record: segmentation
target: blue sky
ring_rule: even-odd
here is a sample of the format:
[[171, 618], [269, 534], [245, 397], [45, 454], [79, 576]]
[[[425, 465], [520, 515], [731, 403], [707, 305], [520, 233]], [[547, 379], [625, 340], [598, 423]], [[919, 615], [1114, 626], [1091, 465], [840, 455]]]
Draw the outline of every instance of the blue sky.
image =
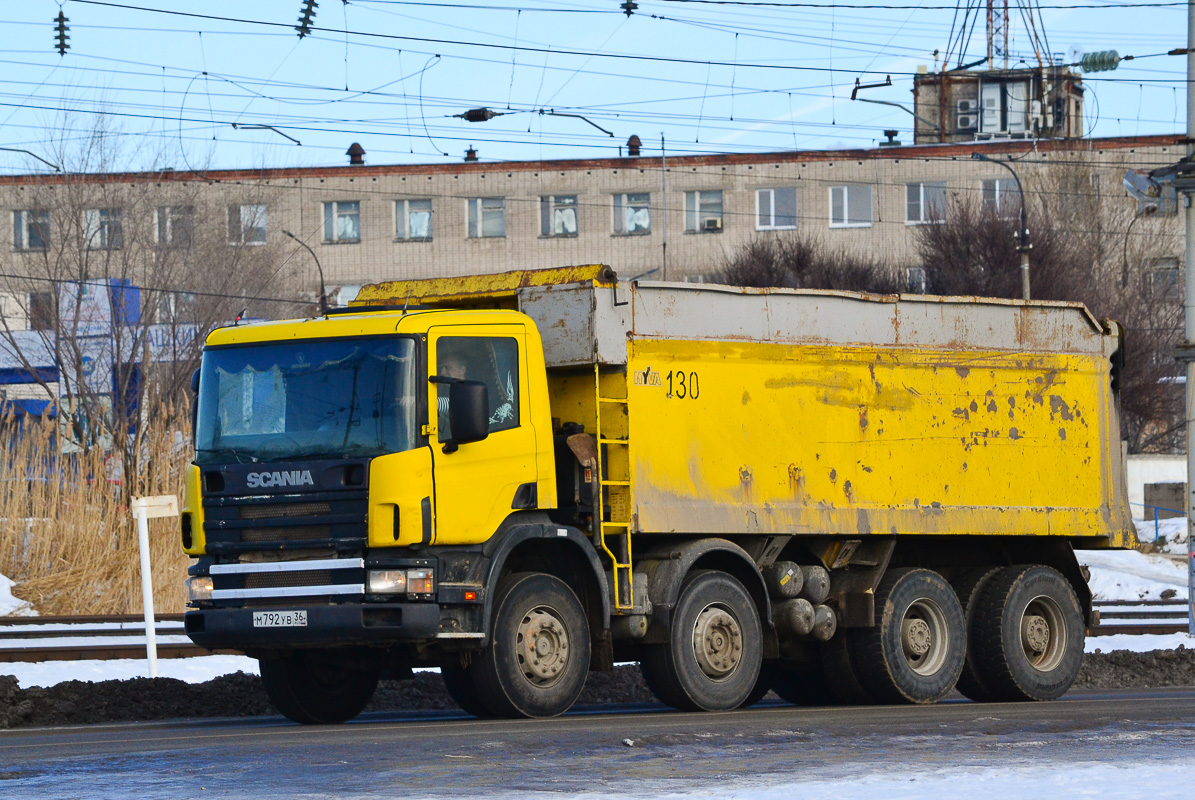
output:
[[[60, 147], [79, 148], [97, 128], [109, 133], [117, 156], [112, 168], [247, 168], [342, 164], [350, 142], [363, 144], [368, 164], [458, 161], [472, 144], [486, 161], [614, 156], [632, 133], [642, 138], [646, 155], [658, 155], [663, 134], [669, 153], [744, 152], [874, 146], [888, 127], [909, 142], [912, 117], [896, 108], [850, 101], [854, 81], [877, 82], [891, 74], [893, 86], [866, 92], [870, 99], [910, 103], [911, 75], [920, 64], [934, 69], [934, 51], [946, 52], [961, 18], [953, 0], [840, 0], [837, 6], [642, 0], [630, 17], [612, 0], [321, 0], [310, 35], [300, 39], [294, 28], [303, 0], [181, 1], [5, 0], [0, 35], [0, 147], [27, 149], [53, 162]], [[1072, 47], [1149, 57], [1186, 44], [1186, 6], [1108, 0], [1041, 0], [1041, 19], [1050, 50], [1066, 61]], [[1162, 55], [1123, 63], [1118, 70], [1087, 75], [1087, 123], [1094, 137], [1177, 132], [1185, 126], [1185, 59]], [[50, 169], [22, 153], [0, 151], [0, 175]], [[1019, 14], [1012, 28], [1012, 63], [1034, 55]], [[54, 51], [54, 22], [60, 8], [69, 19], [70, 48], [64, 57]], [[967, 62], [983, 57], [987, 44], [982, 18], [964, 55]], [[482, 105], [504, 114], [480, 124], [451, 116]]]

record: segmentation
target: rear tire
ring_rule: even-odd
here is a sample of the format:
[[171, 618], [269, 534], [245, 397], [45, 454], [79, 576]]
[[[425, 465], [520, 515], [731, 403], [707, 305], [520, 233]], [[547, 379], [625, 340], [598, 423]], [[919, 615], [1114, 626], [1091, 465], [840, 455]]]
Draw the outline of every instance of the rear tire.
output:
[[744, 587], [732, 576], [721, 571], [697, 570], [686, 578], [672, 616], [668, 643], [644, 647], [641, 667], [647, 684], [661, 701], [682, 711], [727, 711], [741, 706], [755, 690], [762, 663], [762, 628], [754, 603]]
[[868, 629], [838, 629], [834, 637], [819, 646], [820, 662], [820, 671], [811, 675], [806, 691], [813, 692], [812, 697], [817, 698], [828, 692], [828, 699], [835, 703], [821, 702], [816, 704], [866, 705], [876, 703], [876, 697], [861, 680], [861, 672], [856, 655], [856, 639]]
[[496, 593], [490, 644], [470, 666], [469, 671], [480, 702], [494, 715], [509, 717], [552, 717], [563, 713], [571, 707], [583, 689], [588, 672], [591, 651], [590, 632], [584, 609], [574, 592], [560, 578], [540, 573], [516, 573], [503, 578]]
[[966, 630], [967, 651], [963, 669], [956, 685], [956, 689], [967, 698], [977, 702], [991, 702], [995, 700], [993, 693], [984, 686], [975, 664], [975, 628], [976, 610], [979, 598], [991, 579], [1000, 572], [1000, 567], [984, 567], [963, 572], [952, 584], [964, 611]]
[[1004, 569], [992, 579], [981, 595], [976, 611], [975, 664], [983, 683], [999, 701], [1053, 700], [1065, 693], [1077, 677], [1083, 658], [1085, 633], [1082, 611], [1073, 588], [1064, 576], [1052, 568], [1040, 565], [1022, 565]]
[[[832, 690], [826, 678], [824, 668], [820, 662], [816, 662], [805, 664], [793, 662], [783, 662], [776, 668], [772, 683], [772, 689], [782, 700], [800, 706], [831, 706], [840, 705], [844, 702]], [[837, 635], [844, 635], [841, 630]]]
[[771, 690], [775, 675], [779, 671], [776, 662], [766, 659], [761, 665], [760, 671], [754, 687], [746, 699], [740, 704], [739, 708], [749, 708], [761, 702]]
[[481, 700], [472, 676], [467, 669], [459, 667], [441, 667], [440, 672], [447, 691], [452, 700], [465, 712], [476, 717], [484, 718], [494, 716]]
[[933, 703], [945, 697], [955, 686], [964, 665], [966, 649], [966, 629], [963, 609], [951, 586], [938, 573], [924, 569], [898, 569], [890, 572], [883, 578], [876, 592], [876, 626], [856, 631], [855, 654], [863, 684], [882, 702], [924, 704]]
[[355, 717], [365, 708], [375, 692], [380, 674], [378, 669], [363, 669], [312, 660], [309, 655], [301, 653], [293, 656], [259, 660], [261, 678], [269, 700], [288, 719], [301, 724], [329, 724], [342, 723]]

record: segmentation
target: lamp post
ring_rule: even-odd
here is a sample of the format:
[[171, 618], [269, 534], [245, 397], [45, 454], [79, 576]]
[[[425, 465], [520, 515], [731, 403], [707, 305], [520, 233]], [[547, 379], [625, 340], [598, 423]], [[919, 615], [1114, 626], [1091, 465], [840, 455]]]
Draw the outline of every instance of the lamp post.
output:
[[1029, 252], [1032, 247], [1030, 240], [1030, 232], [1028, 228], [1024, 194], [1022, 184], [1016, 172], [1007, 162], [993, 159], [982, 153], [972, 152], [972, 159], [994, 163], [1003, 167], [1011, 173], [1017, 186], [1020, 205], [1020, 224], [1017, 236], [1018, 245], [1016, 250], [1020, 255], [1020, 266], [1022, 278], [1022, 300], [1031, 300], [1030, 283], [1030, 269]]
[[295, 241], [309, 252], [315, 262], [319, 276], [320, 282], [320, 286], [319, 305], [321, 314], [326, 315], [328, 311], [327, 295], [322, 267], [314, 251], [302, 240], [289, 231], [282, 229], [282, 233]]

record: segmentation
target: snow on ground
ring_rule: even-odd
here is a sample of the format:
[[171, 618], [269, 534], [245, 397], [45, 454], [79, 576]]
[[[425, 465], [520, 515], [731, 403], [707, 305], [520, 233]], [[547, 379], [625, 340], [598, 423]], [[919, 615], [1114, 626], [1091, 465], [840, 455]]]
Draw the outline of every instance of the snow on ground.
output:
[[18, 615], [22, 616], [37, 615], [29, 604], [13, 596], [10, 589], [15, 583], [0, 573], [0, 616], [9, 615]]
[[1174, 555], [1187, 556], [1187, 548], [1188, 528], [1187, 519], [1179, 517], [1155, 521], [1151, 519], [1145, 520], [1134, 520], [1139, 540], [1155, 544], [1161, 551]]
[[[36, 663], [0, 663], [0, 674], [16, 675], [21, 687], [49, 686], [69, 680], [90, 681], [120, 680], [149, 676], [146, 659], [119, 659], [112, 660], [55, 661]], [[188, 683], [201, 683], [222, 675], [231, 674], [240, 671], [252, 674], [258, 674], [258, 661], [244, 656], [217, 655], [201, 657], [157, 660], [159, 677], [180, 679]]]
[[1132, 550], [1103, 550], [1099, 551], [1078, 551], [1077, 555], [1080, 562], [1091, 569], [1090, 587], [1096, 600], [1183, 599], [1188, 595], [1187, 565], [1182, 561], [1155, 554], [1147, 554]]

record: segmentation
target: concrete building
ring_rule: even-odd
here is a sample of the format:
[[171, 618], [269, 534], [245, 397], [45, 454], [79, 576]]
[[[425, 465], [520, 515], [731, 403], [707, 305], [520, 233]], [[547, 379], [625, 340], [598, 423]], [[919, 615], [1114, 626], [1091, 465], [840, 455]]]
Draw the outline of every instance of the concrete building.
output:
[[[968, 197], [1003, 207], [1016, 197], [1015, 183], [1005, 167], [973, 159], [973, 152], [1012, 163], [1028, 194], [1053, 202], [1080, 194], [1098, 210], [1091, 223], [1123, 236], [1135, 269], [1160, 270], [1177, 281], [1182, 254], [1182, 226], [1176, 203], [1162, 201], [1146, 215], [1120, 186], [1125, 171], [1171, 164], [1183, 155], [1182, 137], [1177, 135], [1105, 139], [995, 140], [849, 150], [701, 156], [411, 165], [350, 165], [316, 168], [75, 176], [39, 175], [0, 176], [0, 203], [10, 220], [0, 233], [0, 274], [36, 275], [44, 252], [68, 231], [87, 247], [111, 252], [136, 239], [164, 245], [197, 236], [197, 227], [215, 228], [213, 239], [230, 248], [270, 247], [285, 264], [270, 292], [315, 295], [319, 280], [314, 262], [282, 233], [288, 230], [315, 250], [334, 300], [350, 298], [355, 287], [365, 282], [604, 262], [626, 277], [648, 274], [670, 280], [709, 280], [740, 247], [758, 237], [805, 235], [846, 252], [875, 257], [898, 268], [916, 264], [914, 228], [942, 219], [952, 197]], [[135, 190], [139, 198], [136, 212], [109, 206], [69, 212], [80, 220], [67, 220], [38, 199], [81, 183]], [[8, 294], [2, 308], [13, 329], [36, 323], [38, 301]]]

